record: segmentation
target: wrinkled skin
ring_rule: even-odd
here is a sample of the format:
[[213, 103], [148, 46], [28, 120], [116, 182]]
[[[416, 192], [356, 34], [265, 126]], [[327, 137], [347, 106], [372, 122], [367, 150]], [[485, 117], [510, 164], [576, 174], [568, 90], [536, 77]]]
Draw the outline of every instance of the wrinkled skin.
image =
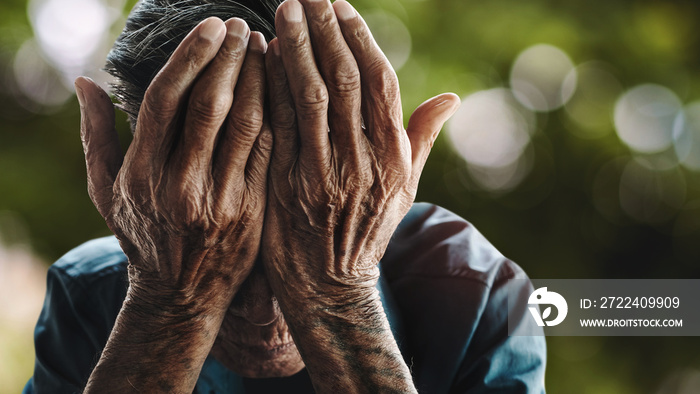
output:
[[[192, 392], [204, 360], [210, 352], [229, 369], [249, 377], [290, 376], [306, 366], [317, 392], [415, 392], [409, 371], [392, 336], [375, 287], [378, 274], [377, 265], [395, 228], [412, 204], [420, 175], [430, 149], [443, 123], [456, 109], [460, 101], [452, 94], [439, 95], [418, 107], [404, 130], [398, 83], [394, 72], [361, 18], [346, 1], [288, 0], [280, 6], [276, 19], [278, 37], [267, 46], [259, 33], [250, 33], [244, 22], [235, 18], [226, 22], [211, 18], [199, 24], [181, 44], [147, 90], [136, 125], [135, 138], [123, 159], [118, 147], [112, 105], [105, 92], [85, 78], [76, 81], [83, 117], [82, 129], [90, 195], [129, 258], [129, 292], [106, 347], [85, 391]], [[269, 115], [262, 109], [268, 92]]]
[[373, 39], [365, 23], [349, 3], [306, 0], [289, 0], [279, 7], [276, 20], [277, 39], [271, 41], [266, 60], [274, 144], [269, 173], [268, 205], [263, 236], [262, 257], [269, 281], [318, 392], [336, 391], [349, 392], [414, 391], [409, 372], [391, 334], [375, 286], [379, 274], [377, 266], [396, 227], [413, 202], [421, 172], [432, 144], [444, 122], [457, 108], [460, 99], [449, 93], [425, 102], [412, 116], [408, 128], [404, 130], [398, 81], [392, 67]]
[[[143, 297], [161, 298], [160, 292], [170, 292], [187, 302], [195, 296], [204, 297], [203, 302], [215, 301], [221, 307], [227, 307], [235, 291], [251, 270], [258, 252], [265, 208], [267, 164], [270, 156], [271, 138], [269, 129], [263, 126], [263, 47], [258, 36], [258, 48], [245, 55], [250, 33], [242, 19], [228, 21], [229, 35], [223, 23], [208, 20], [199, 30], [211, 29], [213, 36], [206, 51], [182, 45], [147, 90], [138, 119], [133, 142], [122, 163], [117, 143], [107, 145], [90, 139], [103, 137], [84, 126], [83, 138], [88, 164], [88, 183], [91, 197], [110, 228], [115, 233], [130, 261], [130, 291], [144, 292]], [[186, 69], [185, 62], [210, 63], [206, 70]], [[195, 79], [189, 99], [185, 104], [185, 93]], [[205, 38], [190, 35], [184, 40], [196, 42]], [[187, 112], [182, 120], [178, 113], [184, 106]], [[234, 102], [234, 86], [239, 92]]]
[[[374, 287], [378, 274], [376, 265], [383, 253], [394, 230], [413, 202], [420, 172], [424, 163], [422, 140], [409, 138], [422, 136], [404, 130], [398, 82], [394, 70], [374, 42], [365, 24], [351, 8], [349, 19], [337, 21], [332, 6], [326, 2], [305, 1], [303, 11], [299, 2], [287, 2], [280, 7], [282, 14], [301, 12], [303, 20], [292, 22], [285, 18], [277, 18], [278, 39], [271, 43], [272, 53], [267, 56], [272, 121], [275, 139], [270, 175], [270, 189], [262, 255], [269, 273], [273, 272], [284, 280], [300, 277], [318, 293], [345, 291], [350, 287]], [[338, 3], [336, 7], [345, 11], [348, 3]], [[300, 236], [288, 238], [288, 228]], [[295, 76], [286, 82], [286, 74]], [[412, 155], [413, 149], [416, 153], [415, 164]], [[282, 59], [275, 55], [279, 51]]]
[[[102, 391], [106, 386], [117, 391], [136, 387], [144, 391], [191, 391], [202, 364], [212, 346], [232, 299], [254, 266], [260, 245], [266, 197], [267, 171], [273, 138], [264, 120], [263, 107], [265, 90], [264, 55], [267, 46], [261, 33], [250, 31], [243, 20], [235, 18], [225, 22], [210, 17], [200, 24], [186, 37], [146, 91], [137, 122], [134, 139], [123, 159], [117, 141], [112, 104], [106, 94], [91, 81], [80, 79], [75, 82], [83, 113], [82, 136], [88, 171], [88, 189], [96, 207], [118, 239], [129, 260], [129, 290], [111, 336], [85, 391]], [[169, 366], [155, 371], [145, 366], [164, 360], [179, 359], [178, 367]]]

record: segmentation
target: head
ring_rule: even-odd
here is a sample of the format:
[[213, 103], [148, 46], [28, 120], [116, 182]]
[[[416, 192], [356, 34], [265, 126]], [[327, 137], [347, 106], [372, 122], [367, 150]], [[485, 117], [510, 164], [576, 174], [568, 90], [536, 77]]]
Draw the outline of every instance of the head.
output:
[[263, 33], [268, 41], [275, 37], [274, 19], [276, 10], [283, 0], [140, 0], [131, 12], [126, 22], [125, 28], [115, 42], [108, 56], [105, 69], [117, 79], [113, 85], [113, 91], [120, 103], [120, 108], [127, 113], [133, 130], [137, 119], [140, 106], [147, 88], [155, 76], [187, 34], [200, 22], [209, 17], [218, 17], [224, 21], [235, 16], [246, 21], [251, 30]]
[[[138, 114], [146, 89], [182, 40], [200, 21], [212, 16], [225, 20], [233, 17], [238, 17], [245, 20], [252, 31], [261, 31], [270, 41], [274, 36], [274, 18], [276, 10], [282, 0], [141, 0], [128, 17], [125, 28], [108, 55], [106, 69], [115, 77], [114, 92], [135, 130]], [[301, 370], [304, 366], [261, 266], [257, 264], [240, 289], [229, 309], [212, 351], [213, 355], [226, 367], [243, 376], [257, 378], [289, 376]]]

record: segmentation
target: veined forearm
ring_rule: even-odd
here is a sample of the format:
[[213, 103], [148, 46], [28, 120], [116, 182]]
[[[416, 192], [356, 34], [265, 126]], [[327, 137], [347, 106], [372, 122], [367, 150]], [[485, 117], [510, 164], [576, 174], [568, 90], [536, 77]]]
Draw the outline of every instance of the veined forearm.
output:
[[133, 298], [128, 297], [118, 316], [110, 337], [97, 365], [93, 371], [84, 393], [127, 392], [167, 393], [192, 393], [204, 362], [214, 342], [223, 317], [223, 311], [210, 313], [184, 306], [162, 309], [140, 303]]
[[405, 363], [391, 331], [378, 294], [374, 288], [370, 297], [341, 306], [330, 306], [323, 300], [298, 304], [282, 301], [285, 315], [315, 388], [318, 393], [413, 393], [417, 392], [413, 384], [409, 369]]

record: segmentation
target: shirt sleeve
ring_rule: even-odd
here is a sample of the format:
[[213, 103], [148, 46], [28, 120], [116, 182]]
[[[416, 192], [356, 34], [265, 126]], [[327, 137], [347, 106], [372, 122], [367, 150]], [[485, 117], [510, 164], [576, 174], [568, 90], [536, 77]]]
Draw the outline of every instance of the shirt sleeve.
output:
[[[494, 282], [489, 294], [487, 303], [465, 357], [450, 391], [454, 393], [484, 394], [489, 393], [530, 394], [545, 394], [544, 377], [546, 361], [546, 344], [544, 334], [537, 336], [525, 336], [509, 335], [508, 326], [508, 294], [526, 297], [534, 290], [529, 281], [510, 281], [514, 276], [509, 274], [501, 276]], [[519, 326], [531, 318], [525, 309], [518, 311], [511, 311], [509, 319], [516, 319], [511, 325]], [[508, 261], [503, 270], [513, 272]]]
[[[533, 288], [524, 272], [517, 264], [506, 258], [469, 223], [457, 215], [434, 205], [416, 203], [399, 227], [382, 261], [383, 269], [403, 320], [405, 332], [397, 337], [406, 361], [412, 368], [413, 377], [420, 392], [433, 393], [460, 393], [483, 394], [489, 393], [540, 394], [544, 392], [544, 374], [546, 362], [546, 346], [544, 336], [508, 336], [508, 295], [514, 293], [526, 298]], [[531, 319], [526, 309], [511, 312], [511, 322], [519, 326]]]
[[49, 268], [47, 276], [47, 291], [42, 310], [35, 328], [35, 367], [33, 376], [23, 390], [23, 394], [62, 393], [81, 393], [107, 341], [126, 291], [124, 267], [111, 263], [118, 254], [113, 253], [101, 259], [93, 259], [82, 250], [76, 250], [81, 253], [71, 252]]

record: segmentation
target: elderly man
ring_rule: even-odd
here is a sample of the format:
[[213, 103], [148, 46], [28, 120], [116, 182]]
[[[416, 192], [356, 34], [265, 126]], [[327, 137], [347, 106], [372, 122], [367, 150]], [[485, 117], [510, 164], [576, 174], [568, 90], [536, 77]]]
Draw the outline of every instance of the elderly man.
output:
[[460, 104], [455, 94], [441, 94], [418, 107], [404, 130], [397, 77], [358, 13], [346, 1], [310, 0], [181, 0], [143, 0], [133, 11], [108, 60], [108, 68], [118, 79], [116, 92], [132, 122], [135, 137], [124, 157], [119, 149], [111, 100], [95, 83], [80, 77], [75, 85], [83, 117], [81, 128], [87, 166], [90, 197], [116, 237], [91, 241], [68, 253], [50, 269], [46, 302], [36, 329], [36, 369], [25, 393], [96, 392], [254, 393], [259, 392], [389, 392], [542, 393], [545, 354], [544, 337], [508, 336], [507, 293], [529, 293], [530, 287], [516, 288], [508, 280], [525, 275], [520, 268], [497, 252], [468, 222], [438, 207], [413, 202], [422, 168], [439, 130]]

